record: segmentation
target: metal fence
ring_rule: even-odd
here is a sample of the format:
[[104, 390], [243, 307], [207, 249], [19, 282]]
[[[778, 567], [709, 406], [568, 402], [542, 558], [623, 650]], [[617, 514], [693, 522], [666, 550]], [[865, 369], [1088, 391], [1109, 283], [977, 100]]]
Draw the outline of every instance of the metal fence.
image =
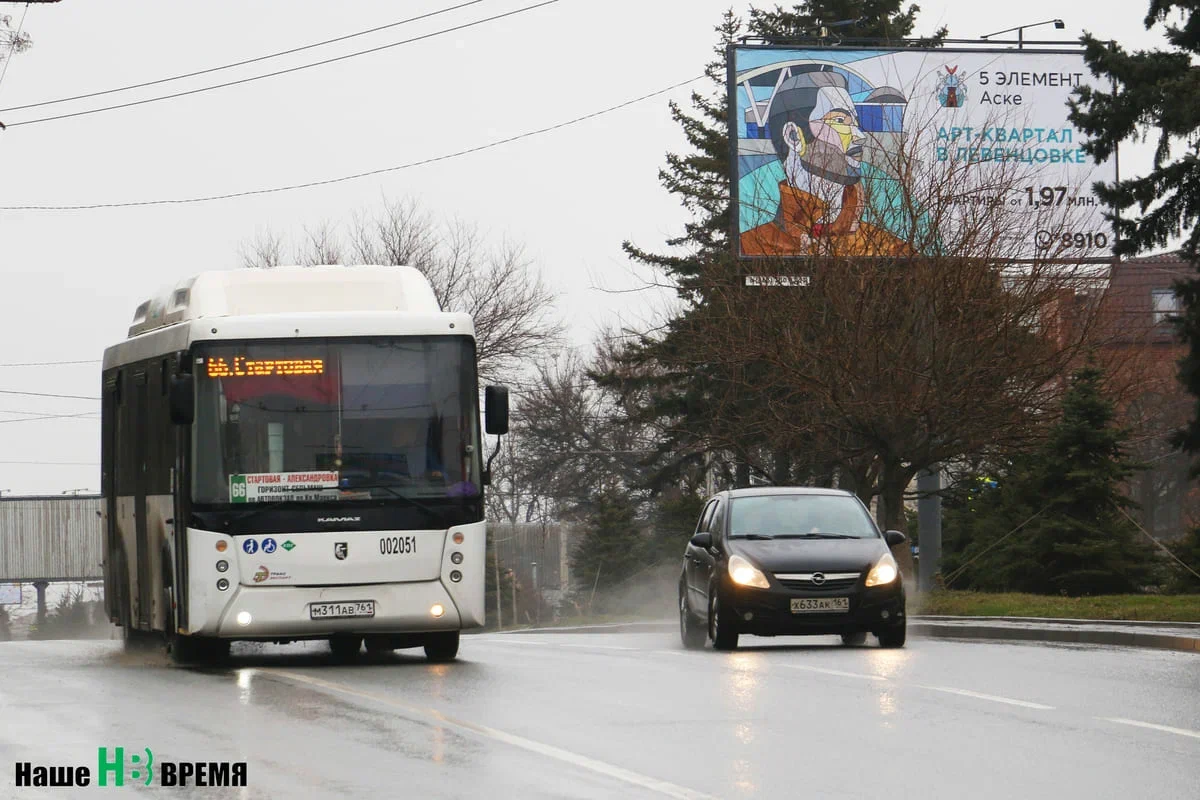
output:
[[549, 523], [507, 524], [489, 524], [490, 536], [501, 570], [512, 570], [519, 584], [534, 587], [533, 563], [537, 564], [537, 588], [544, 591], [563, 592], [568, 591], [569, 573], [567, 558], [569, 536], [566, 527], [559, 523]]
[[103, 529], [101, 516], [102, 500], [99, 496], [70, 496], [66, 497], [30, 497], [0, 498], [0, 581], [36, 581], [90, 580], [102, 578]]

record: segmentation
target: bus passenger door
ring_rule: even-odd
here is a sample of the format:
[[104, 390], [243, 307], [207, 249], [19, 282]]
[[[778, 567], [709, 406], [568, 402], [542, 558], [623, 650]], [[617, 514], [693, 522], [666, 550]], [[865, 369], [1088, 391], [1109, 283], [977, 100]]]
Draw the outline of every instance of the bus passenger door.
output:
[[148, 629], [152, 627], [152, 588], [151, 561], [147, 521], [147, 507], [146, 503], [148, 475], [148, 396], [147, 373], [143, 371], [134, 376], [134, 424], [135, 428], [134, 443], [134, 466], [136, 470], [134, 490], [134, 511], [136, 536], [137, 590], [137, 628]]

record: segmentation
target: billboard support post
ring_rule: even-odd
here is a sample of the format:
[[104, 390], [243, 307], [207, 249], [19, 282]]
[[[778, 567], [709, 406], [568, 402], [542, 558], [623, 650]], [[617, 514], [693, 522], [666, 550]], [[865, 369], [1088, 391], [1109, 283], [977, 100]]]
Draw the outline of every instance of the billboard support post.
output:
[[919, 474], [917, 482], [918, 494], [918, 522], [920, 549], [920, 558], [918, 574], [918, 586], [920, 591], [927, 592], [935, 588], [934, 579], [940, 568], [941, 542], [941, 478], [939, 465], [934, 465]]

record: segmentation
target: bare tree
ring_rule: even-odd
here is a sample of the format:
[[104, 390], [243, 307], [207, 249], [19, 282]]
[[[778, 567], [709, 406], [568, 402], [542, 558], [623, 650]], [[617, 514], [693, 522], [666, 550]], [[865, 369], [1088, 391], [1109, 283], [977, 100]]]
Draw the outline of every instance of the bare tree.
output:
[[314, 228], [304, 227], [304, 238], [301, 244], [297, 247], [295, 261], [299, 264], [306, 266], [335, 265], [342, 263], [344, 250], [338, 233], [335, 227], [329, 222], [323, 222]]
[[[527, 256], [523, 247], [507, 240], [490, 246], [477, 226], [458, 220], [438, 221], [414, 200], [386, 201], [379, 212], [354, 214], [343, 234], [329, 222], [308, 230], [295, 248], [295, 263], [307, 266], [340, 263], [350, 258], [358, 263], [415, 267], [427, 277], [441, 308], [473, 316], [481, 379], [490, 382], [511, 376], [560, 344], [565, 327], [553, 314], [555, 295]], [[261, 268], [280, 266], [286, 246], [282, 239], [268, 232], [241, 249], [244, 267]]]
[[239, 249], [243, 268], [272, 268], [283, 265], [286, 261], [283, 254], [285, 250], [285, 244], [281, 236], [268, 229], [261, 232], [251, 241], [243, 244]]
[[[767, 258], [744, 264], [738, 273], [719, 263], [703, 278], [709, 298], [681, 359], [700, 365], [718, 364], [720, 373], [748, 378], [739, 391], [754, 398], [754, 425], [772, 430], [769, 439], [790, 446], [806, 440], [833, 460], [863, 498], [878, 494], [878, 517], [884, 527], [904, 529], [903, 498], [913, 478], [926, 467], [996, 448], [1021, 449], [1033, 445], [1054, 409], [1065, 378], [1098, 345], [1098, 305], [1081, 300], [1101, 275], [1082, 258], [1099, 252], [1078, 244], [1073, 231], [1095, 230], [1090, 210], [1077, 206], [1016, 206], [1032, 174], [1017, 162], [931, 161], [916, 135], [895, 155], [882, 188], [894, 219], [889, 231], [864, 226], [854, 237], [814, 237], [808, 260]], [[1028, 249], [1033, 230], [1047, 246]], [[822, 206], [841, 202], [841, 197], [825, 197]]]

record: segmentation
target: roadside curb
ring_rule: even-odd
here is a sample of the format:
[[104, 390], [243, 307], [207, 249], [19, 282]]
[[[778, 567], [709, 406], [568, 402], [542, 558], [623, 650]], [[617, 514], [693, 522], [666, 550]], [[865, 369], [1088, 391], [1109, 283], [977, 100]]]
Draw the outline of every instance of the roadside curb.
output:
[[[1012, 619], [1008, 621], [1022, 623], [1018, 626], [961, 623], [957, 621], [940, 621], [934, 618], [910, 618], [909, 629], [912, 634], [934, 638], [961, 638], [1084, 644], [1143, 648], [1200, 653], [1200, 636], [1178, 635], [1132, 630], [1098, 630], [1088, 626], [1073, 628], [1061, 623], [1057, 625], [1036, 626], [1029, 623], [1044, 621], [1028, 618]], [[1107, 623], [1126, 627], [1124, 623]]]
[[987, 622], [998, 622], [1018, 624], [1096, 626], [1115, 626], [1131, 628], [1174, 628], [1196, 630], [1200, 636], [1200, 622], [1147, 621], [1141, 620], [1111, 620], [1059, 618], [991, 616], [912, 615], [909, 620], [913, 622], [954, 623], [973, 624]]
[[[1134, 622], [1050, 620], [1034, 618], [1015, 618], [911, 617], [908, 626], [911, 634], [932, 638], [955, 638], [1045, 642], [1130, 647], [1200, 653], [1200, 630], [1193, 636], [1150, 632], [1153, 628], [1169, 626], [1173, 627], [1200, 628], [1189, 624]], [[588, 634], [621, 633], [664, 633], [677, 631], [677, 624], [674, 620], [519, 629], [498, 632], [502, 634]], [[1096, 630], [1099, 625], [1119, 626], [1123, 628], [1145, 627], [1145, 630]], [[986, 624], [989, 622], [1006, 622], [1010, 625]], [[966, 620], [980, 620], [981, 624]]]

